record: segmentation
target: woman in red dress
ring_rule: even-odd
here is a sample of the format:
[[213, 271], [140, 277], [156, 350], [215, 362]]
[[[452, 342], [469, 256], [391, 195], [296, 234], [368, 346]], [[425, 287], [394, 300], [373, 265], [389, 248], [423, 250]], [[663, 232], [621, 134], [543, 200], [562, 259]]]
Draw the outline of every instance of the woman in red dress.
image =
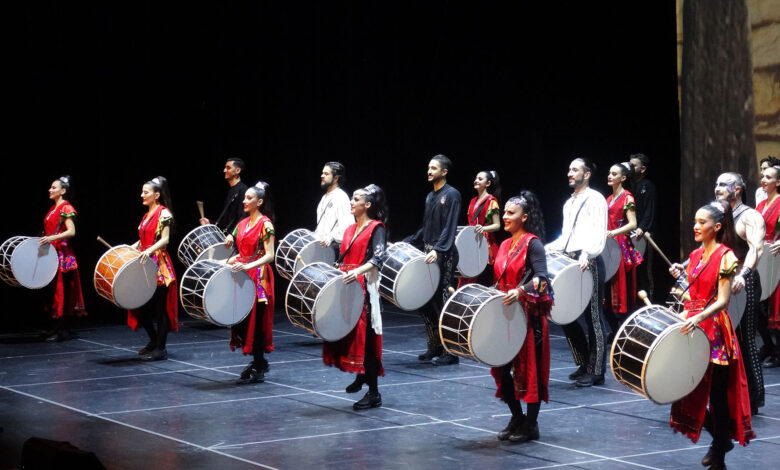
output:
[[323, 362], [327, 365], [337, 367], [344, 372], [353, 372], [357, 374], [355, 381], [346, 387], [346, 393], [356, 393], [361, 390], [363, 384], [368, 384], [369, 390], [362, 399], [352, 405], [355, 411], [382, 406], [381, 395], [378, 390], [378, 376], [385, 376], [382, 364], [382, 330], [381, 313], [378, 290], [378, 276], [386, 255], [386, 235], [385, 224], [388, 217], [384, 193], [380, 187], [372, 184], [354, 192], [350, 204], [351, 211], [357, 222], [346, 229], [341, 245], [339, 263], [339, 269], [346, 273], [344, 280], [346, 284], [357, 281], [363, 289], [364, 301], [361, 315], [355, 328], [344, 338], [335, 342], [325, 342], [323, 346]]
[[59, 263], [57, 274], [53, 286], [53, 297], [51, 305], [47, 307], [54, 322], [53, 328], [43, 336], [46, 341], [60, 341], [67, 338], [66, 317], [71, 316], [86, 316], [77, 262], [74, 251], [68, 240], [76, 235], [75, 219], [78, 213], [66, 198], [70, 193], [70, 176], [63, 176], [52, 182], [49, 191], [49, 197], [54, 203], [44, 219], [44, 235], [39, 240], [40, 245], [51, 243], [57, 252]]
[[686, 319], [680, 330], [684, 334], [692, 333], [697, 325], [705, 331], [711, 343], [710, 364], [705, 376], [693, 392], [671, 406], [670, 426], [676, 431], [683, 433], [696, 443], [703, 427], [713, 436], [713, 441], [701, 464], [714, 469], [725, 468], [725, 454], [733, 448], [732, 438], [745, 446], [755, 435], [752, 429], [750, 404], [745, 373], [738, 342], [727, 310], [731, 291], [731, 279], [736, 273], [738, 261], [730, 246], [736, 238], [730, 204], [719, 200], [699, 208], [695, 216], [694, 232], [695, 240], [702, 245], [691, 253], [687, 267], [676, 263], [669, 269], [673, 276], [679, 277], [685, 268], [688, 276], [690, 300], [685, 301], [682, 316]]
[[[506, 402], [512, 414], [509, 424], [497, 436], [499, 440], [508, 440], [512, 442], [525, 442], [540, 438], [537, 420], [542, 400], [548, 401], [550, 361], [550, 347], [547, 317], [552, 306], [552, 293], [547, 281], [547, 269], [545, 249], [540, 237], [544, 237], [544, 221], [539, 201], [531, 191], [522, 191], [519, 195], [508, 200], [505, 206], [503, 218], [505, 230], [511, 234], [511, 238], [504, 241], [497, 252], [494, 269], [498, 289], [506, 293], [503, 303], [508, 305], [516, 301], [520, 302], [527, 316], [527, 336], [519, 353], [508, 365], [490, 369], [498, 387], [495, 395]], [[523, 414], [520, 399], [527, 403], [527, 415]]]
[[178, 295], [177, 282], [171, 258], [166, 249], [169, 242], [173, 223], [169, 186], [165, 177], [157, 176], [143, 185], [141, 194], [142, 204], [148, 208], [139, 226], [139, 240], [131, 246], [141, 251], [141, 262], [154, 262], [157, 267], [157, 287], [151, 300], [138, 309], [129, 312], [128, 323], [134, 330], [139, 323], [149, 335], [149, 343], [139, 351], [143, 360], [154, 361], [167, 359], [166, 341], [169, 330], [178, 331]]
[[488, 264], [483, 272], [476, 278], [458, 278], [458, 287], [471, 283], [477, 283], [487, 286], [493, 285], [493, 266], [498, 247], [494, 234], [500, 227], [500, 202], [501, 190], [499, 178], [496, 171], [489, 170], [478, 172], [473, 185], [478, 194], [470, 201], [467, 212], [467, 221], [469, 226], [475, 226], [475, 232], [484, 234], [488, 245]]
[[[780, 233], [778, 226], [780, 215], [780, 194], [777, 189], [780, 184], [780, 167], [770, 166], [762, 172], [761, 186], [768, 196], [756, 206], [756, 210], [761, 213], [764, 219], [766, 228], [765, 241], [770, 244], [769, 252], [763, 256], [776, 256], [780, 250]], [[766, 301], [762, 302], [764, 307], [760, 310], [765, 314], [758, 323], [758, 330], [762, 338], [763, 344], [759, 355], [764, 358], [763, 365], [770, 368], [780, 366], [780, 314], [780, 289], [776, 289]]]
[[242, 322], [232, 327], [230, 346], [232, 351], [241, 347], [243, 354], [253, 356], [252, 362], [242, 371], [236, 383], [239, 385], [264, 382], [265, 373], [269, 371], [269, 365], [263, 354], [273, 351], [274, 279], [271, 264], [274, 259], [275, 232], [271, 219], [269, 184], [263, 182], [259, 182], [245, 192], [243, 203], [244, 210], [249, 216], [240, 221], [233, 232], [226, 240], [226, 245], [232, 244], [234, 240], [239, 254], [230, 258], [228, 263], [233, 265], [232, 271], [246, 271], [256, 284], [256, 300], [250, 313]]
[[620, 248], [620, 265], [617, 271], [609, 282], [610, 301], [606, 302], [607, 318], [614, 333], [627, 315], [635, 309], [636, 299], [636, 268], [643, 260], [642, 256], [634, 247], [629, 234], [637, 228], [636, 207], [634, 196], [626, 189], [630, 176], [633, 172], [631, 164], [626, 162], [613, 165], [610, 169], [608, 176], [608, 184], [612, 189], [612, 194], [607, 197], [608, 211], [608, 225], [606, 235], [607, 239], [614, 238]]

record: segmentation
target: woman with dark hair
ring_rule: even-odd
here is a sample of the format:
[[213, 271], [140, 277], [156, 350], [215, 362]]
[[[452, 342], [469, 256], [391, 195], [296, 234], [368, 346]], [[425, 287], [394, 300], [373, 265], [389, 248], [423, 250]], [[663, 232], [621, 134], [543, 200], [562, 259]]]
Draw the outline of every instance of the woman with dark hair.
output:
[[53, 205], [45, 217], [44, 222], [44, 234], [39, 240], [40, 246], [50, 242], [58, 254], [59, 265], [53, 288], [51, 305], [45, 308], [50, 311], [53, 322], [53, 328], [44, 335], [44, 341], [61, 341], [67, 337], [67, 331], [65, 323], [67, 316], [86, 316], [77, 262], [73, 248], [67, 241], [76, 235], [75, 219], [78, 213], [68, 200], [71, 186], [69, 176], [63, 176], [53, 181], [49, 189], [49, 198], [53, 201]]
[[[776, 256], [780, 251], [780, 241], [777, 240], [780, 235], [780, 231], [777, 230], [780, 217], [780, 166], [770, 166], [762, 172], [761, 186], [767, 197], [758, 204], [756, 209], [764, 218], [766, 230], [765, 235], [765, 241], [770, 243], [770, 254]], [[780, 366], [780, 289], [776, 289], [763, 304], [762, 312], [766, 312], [766, 316], [761, 318], [758, 324], [758, 330], [764, 343], [758, 355], [764, 358], [763, 366], [770, 368]]]
[[500, 230], [500, 202], [501, 188], [497, 171], [486, 170], [478, 172], [473, 185], [478, 194], [470, 201], [467, 211], [467, 221], [469, 226], [475, 226], [475, 231], [484, 235], [488, 244], [488, 264], [485, 270], [476, 278], [458, 278], [458, 287], [475, 282], [485, 286], [493, 285], [493, 265], [498, 246], [493, 232]]
[[274, 279], [271, 264], [274, 259], [274, 251], [275, 233], [272, 221], [268, 214], [264, 214], [265, 209], [270, 207], [270, 193], [268, 184], [261, 181], [245, 191], [243, 206], [248, 216], [239, 222], [233, 234], [228, 236], [226, 245], [232, 244], [234, 239], [239, 254], [229, 259], [228, 263], [233, 265], [233, 271], [246, 271], [256, 284], [257, 300], [247, 318], [231, 328], [230, 349], [241, 348], [244, 355], [252, 354], [253, 360], [241, 373], [237, 385], [263, 382], [265, 373], [269, 371], [269, 365], [263, 354], [273, 351]]
[[683, 433], [696, 443], [703, 427], [713, 436], [713, 441], [701, 464], [712, 468], [725, 468], [725, 454], [733, 448], [732, 439], [738, 440], [744, 446], [756, 435], [752, 430], [750, 405], [745, 372], [738, 343], [727, 309], [730, 300], [731, 280], [737, 271], [738, 260], [731, 248], [736, 237], [730, 205], [726, 201], [716, 200], [702, 207], [696, 212], [693, 230], [695, 239], [702, 246], [691, 252], [687, 268], [680, 264], [671, 265], [670, 271], [674, 277], [679, 277], [685, 268], [688, 276], [690, 300], [684, 302], [682, 334], [690, 334], [698, 325], [704, 330], [711, 344], [710, 365], [704, 377], [693, 392], [671, 406], [670, 426], [675, 430]]
[[621, 252], [619, 268], [609, 282], [610, 297], [611, 302], [604, 302], [609, 312], [606, 316], [614, 334], [628, 313], [633, 312], [636, 302], [636, 268], [643, 260], [641, 253], [635, 250], [629, 234], [637, 228], [636, 203], [633, 195], [627, 188], [630, 184], [630, 177], [633, 173], [633, 168], [629, 162], [613, 164], [607, 178], [608, 184], [612, 189], [612, 194], [606, 198], [608, 208], [607, 239], [613, 238], [617, 241]]
[[139, 226], [139, 240], [132, 246], [141, 252], [141, 262], [144, 263], [150, 260], [157, 265], [157, 287], [151, 300], [137, 310], [129, 311], [128, 324], [135, 330], [139, 322], [149, 336], [149, 343], [139, 351], [143, 360], [154, 361], [167, 359], [166, 341], [169, 330], [178, 331], [178, 296], [177, 281], [171, 258], [166, 249], [169, 242], [173, 224], [173, 218], [168, 180], [159, 175], [143, 185], [141, 194], [142, 202], [148, 209]]
[[381, 312], [378, 291], [378, 274], [385, 259], [387, 209], [383, 190], [378, 186], [372, 184], [354, 192], [350, 204], [351, 212], [355, 217], [356, 223], [348, 227], [345, 231], [340, 250], [339, 269], [346, 273], [344, 280], [346, 284], [357, 281], [363, 289], [364, 295], [363, 310], [356, 326], [347, 336], [337, 342], [325, 342], [323, 346], [323, 361], [326, 365], [338, 367], [341, 371], [357, 373], [355, 381], [346, 387], [346, 393], [356, 393], [361, 390], [363, 384], [368, 384], [369, 390], [361, 400], [353, 404], [353, 409], [358, 410], [379, 407], [382, 403], [377, 381], [379, 375], [385, 376], [382, 364], [382, 331]]
[[[505, 292], [504, 304], [509, 305], [516, 301], [520, 302], [527, 316], [527, 336], [519, 353], [508, 365], [490, 369], [497, 386], [496, 396], [506, 402], [512, 414], [509, 424], [497, 436], [499, 440], [508, 440], [512, 442], [525, 442], [540, 438], [537, 420], [542, 400], [548, 401], [550, 362], [550, 347], [547, 317], [552, 306], [552, 292], [547, 279], [547, 267], [545, 249], [540, 237], [544, 237], [544, 221], [539, 201], [532, 192], [525, 190], [518, 195], [508, 200], [505, 206], [503, 218], [505, 229], [512, 237], [504, 241], [497, 252], [494, 269], [498, 289]], [[527, 415], [523, 414], [520, 399], [527, 403]]]

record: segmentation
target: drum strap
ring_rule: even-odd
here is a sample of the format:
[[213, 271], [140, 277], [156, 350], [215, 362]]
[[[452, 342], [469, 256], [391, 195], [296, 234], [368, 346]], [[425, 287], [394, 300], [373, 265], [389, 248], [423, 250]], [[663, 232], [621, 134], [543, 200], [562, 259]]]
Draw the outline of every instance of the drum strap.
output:
[[570, 241], [576, 226], [576, 223], [581, 212], [583, 208], [589, 197], [588, 195], [583, 201], [579, 207], [575, 215], [575, 219], [574, 219], [570, 233], [563, 250], [565, 252], [567, 252], [568, 245]]
[[[518, 246], [507, 261], [501, 274], [492, 287], [497, 288], [505, 276], [508, 270], [508, 267], [512, 261], [522, 249], [522, 246]], [[525, 275], [520, 285], [526, 284], [531, 273], [530, 269]], [[529, 236], [524, 244], [528, 244], [534, 238]]]
[[483, 202], [478, 206], [469, 222], [469, 225], [472, 225], [478, 218], [483, 208], [490, 198], [488, 194], [483, 198]]

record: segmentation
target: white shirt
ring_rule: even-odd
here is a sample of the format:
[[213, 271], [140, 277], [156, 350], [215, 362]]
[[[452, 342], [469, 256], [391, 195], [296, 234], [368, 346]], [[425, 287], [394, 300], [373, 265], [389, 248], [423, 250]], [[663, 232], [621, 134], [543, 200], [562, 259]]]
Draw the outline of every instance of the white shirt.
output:
[[759, 206], [757, 205], [762, 201], [767, 199], [768, 197], [767, 193], [760, 187], [756, 189], [755, 196], [755, 206]]
[[563, 207], [563, 224], [561, 237], [551, 242], [545, 247], [547, 251], [563, 251], [570, 252], [581, 251], [580, 260], [585, 258], [592, 259], [596, 257], [603, 251], [606, 239], [608, 206], [604, 197], [598, 192], [590, 188], [586, 188], [578, 193], [574, 193], [566, 202]]
[[341, 188], [337, 187], [324, 195], [321, 199], [317, 208], [317, 227], [315, 231], [316, 238], [329, 244], [334, 242], [341, 243], [345, 229], [356, 222], [350, 211], [350, 204], [349, 197]]

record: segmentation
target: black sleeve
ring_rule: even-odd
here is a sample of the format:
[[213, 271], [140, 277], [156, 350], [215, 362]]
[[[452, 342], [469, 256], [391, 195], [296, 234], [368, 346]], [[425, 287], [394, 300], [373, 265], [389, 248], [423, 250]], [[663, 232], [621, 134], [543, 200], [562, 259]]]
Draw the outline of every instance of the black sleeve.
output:
[[458, 218], [460, 213], [460, 206], [461, 200], [460, 193], [453, 188], [448, 195], [448, 206], [446, 209], [446, 221], [440, 236], [433, 248], [439, 252], [448, 252], [452, 247], [457, 231]]
[[533, 277], [539, 277], [540, 281], [545, 280], [546, 282], [548, 274], [547, 271], [546, 255], [543, 243], [538, 239], [533, 239], [529, 245], [526, 258], [526, 272], [530, 271], [532, 275], [528, 277], [528, 281], [521, 287], [527, 292], [534, 292], [534, 288]]
[[646, 232], [652, 232], [655, 220], [656, 200], [656, 194], [655, 185], [651, 182], [647, 181], [645, 185], [645, 192], [642, 196], [642, 202], [641, 213], [638, 214], [638, 228], [639, 228]]
[[373, 264], [377, 269], [381, 269], [386, 258], [386, 232], [384, 226], [377, 226], [374, 230], [367, 248], [365, 258], [367, 262]]

